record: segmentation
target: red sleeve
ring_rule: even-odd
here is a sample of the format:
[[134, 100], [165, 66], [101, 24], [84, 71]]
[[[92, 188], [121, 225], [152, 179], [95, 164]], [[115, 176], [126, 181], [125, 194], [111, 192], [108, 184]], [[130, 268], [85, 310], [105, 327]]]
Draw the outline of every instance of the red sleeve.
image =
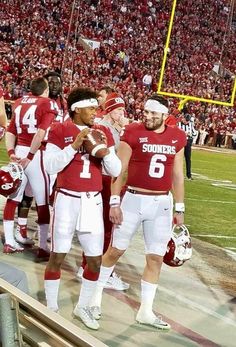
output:
[[49, 132], [47, 143], [51, 143], [57, 146], [62, 149], [64, 148], [64, 144], [62, 140], [64, 139], [62, 131], [62, 124], [60, 123], [57, 123], [53, 124]]
[[177, 126], [177, 122], [176, 118], [172, 115], [169, 115], [166, 120], [165, 123], [165, 124], [169, 126], [174, 126], [172, 127]]
[[3, 91], [1, 87], [0, 88], [0, 98], [3, 97]]
[[48, 99], [45, 98], [40, 104], [38, 108], [39, 120], [38, 128], [41, 129], [46, 130], [49, 128], [53, 121], [57, 113], [56, 110], [53, 106], [53, 102]]
[[17, 136], [17, 131], [15, 121], [15, 114], [11, 119], [9, 126], [8, 124], [7, 132], [9, 132], [16, 136]]

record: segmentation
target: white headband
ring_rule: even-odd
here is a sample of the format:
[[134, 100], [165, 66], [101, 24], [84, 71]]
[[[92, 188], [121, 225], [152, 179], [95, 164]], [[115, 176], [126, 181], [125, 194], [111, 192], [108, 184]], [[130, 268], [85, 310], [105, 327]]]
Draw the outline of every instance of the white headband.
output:
[[153, 99], [149, 99], [149, 101], [148, 99], [144, 106], [144, 109], [152, 112], [159, 112], [161, 113], [168, 114], [168, 108], [157, 101]]
[[77, 107], [80, 108], [84, 108], [93, 106], [95, 106], [93, 107], [98, 106], [98, 102], [97, 99], [93, 98], [89, 99], [87, 99], [76, 102], [71, 105], [71, 111], [75, 111], [76, 106]]

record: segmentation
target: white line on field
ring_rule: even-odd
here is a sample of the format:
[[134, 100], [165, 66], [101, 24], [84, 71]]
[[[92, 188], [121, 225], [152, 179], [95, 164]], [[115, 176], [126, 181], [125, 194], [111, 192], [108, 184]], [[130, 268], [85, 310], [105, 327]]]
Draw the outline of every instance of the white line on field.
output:
[[235, 321], [216, 312], [212, 310], [207, 308], [204, 306], [192, 301], [193, 300], [188, 299], [182, 295], [176, 294], [176, 291], [173, 291], [165, 288], [159, 285], [158, 284], [158, 288], [162, 291], [173, 297], [178, 300], [188, 305], [193, 308], [200, 310], [200, 311], [212, 316], [215, 318], [222, 320], [223, 322], [231, 325], [235, 327], [236, 327], [236, 325]]
[[232, 250], [228, 249], [225, 249], [227, 254], [234, 260], [236, 260], [236, 252]]
[[201, 147], [193, 146], [194, 151], [195, 150], [199, 150], [211, 152], [226, 154], [236, 154], [233, 150], [222, 149], [220, 150], [211, 148]]
[[236, 204], [236, 201], [227, 201], [213, 200], [201, 199], [197, 198], [199, 199], [195, 198], [184, 198], [187, 200], [197, 201], [206, 202], [220, 203], [225, 204]]
[[212, 183], [213, 186], [225, 188], [233, 190], [236, 190], [236, 184], [230, 184], [232, 185], [220, 183]]
[[193, 175], [195, 178], [204, 180], [208, 181], [217, 182], [215, 183], [219, 182], [219, 184], [222, 183], [222, 184], [229, 183], [227, 184], [232, 184], [232, 181], [230, 180], [226, 180], [214, 179], [210, 178], [207, 176], [202, 174], [194, 173], [193, 174]]
[[236, 239], [236, 236], [229, 236], [223, 235], [207, 234], [192, 234], [191, 232], [191, 236], [196, 237], [206, 237], [213, 238], [228, 239]]

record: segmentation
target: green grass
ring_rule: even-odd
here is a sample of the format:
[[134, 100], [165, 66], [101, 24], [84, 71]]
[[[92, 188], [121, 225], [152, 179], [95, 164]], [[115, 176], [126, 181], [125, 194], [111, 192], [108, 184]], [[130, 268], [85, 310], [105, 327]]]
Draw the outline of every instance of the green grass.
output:
[[[186, 181], [186, 211], [185, 222], [189, 227], [191, 235], [205, 235], [232, 236], [236, 237], [236, 153], [217, 153], [199, 150], [193, 150], [192, 159], [192, 172], [196, 174], [194, 181]], [[198, 237], [204, 240], [225, 247], [236, 247], [236, 239], [207, 237]], [[231, 183], [226, 183], [228, 187], [223, 185], [219, 186], [214, 186], [214, 184], [222, 184], [222, 181], [231, 181]]]
[[5, 144], [4, 139], [0, 142], [0, 166], [7, 162], [8, 162], [9, 159], [5, 148]]
[[[232, 236], [236, 237], [236, 151], [228, 154], [224, 153], [218, 153], [200, 150], [193, 150], [192, 157], [192, 171], [195, 175], [193, 181], [186, 181], [185, 187], [186, 191], [186, 204], [185, 223], [189, 228], [191, 235], [223, 247], [232, 247], [236, 248], [236, 239], [208, 237], [196, 236], [199, 235], [205, 235]], [[0, 144], [0, 165], [9, 160], [5, 149], [4, 140]], [[231, 181], [230, 185], [230, 189], [224, 186], [214, 186], [213, 183], [219, 183], [226, 180]]]

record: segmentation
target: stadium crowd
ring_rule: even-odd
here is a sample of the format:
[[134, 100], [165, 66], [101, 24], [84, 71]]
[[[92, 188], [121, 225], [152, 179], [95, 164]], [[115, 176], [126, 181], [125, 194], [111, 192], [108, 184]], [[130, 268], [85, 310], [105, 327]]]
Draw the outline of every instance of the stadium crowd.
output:
[[[3, 98], [15, 103], [13, 116], [6, 132], [6, 148], [11, 161], [0, 173], [4, 176], [0, 193], [7, 198], [3, 213], [4, 246], [3, 253], [10, 254], [24, 251], [24, 246], [34, 246], [34, 241], [27, 236], [27, 217], [34, 197], [36, 204], [39, 241], [35, 261], [40, 262], [48, 261], [44, 274], [44, 286], [47, 305], [53, 312], [58, 312], [58, 294], [61, 277], [61, 267], [66, 255], [70, 250], [75, 229], [86, 260], [78, 269], [77, 277], [81, 279], [81, 289], [73, 314], [81, 319], [88, 328], [96, 330], [100, 327], [97, 320], [101, 318], [101, 302], [103, 289], [127, 290], [130, 286], [113, 271], [116, 262], [126, 249], [139, 224], [144, 224], [146, 264], [141, 283], [141, 302], [136, 321], [159, 329], [170, 330], [170, 325], [155, 314], [152, 309], [163, 258], [172, 233], [172, 197], [169, 190], [173, 187], [175, 205], [174, 219], [177, 226], [183, 226], [185, 209], [184, 200], [184, 190], [183, 157], [189, 141], [189, 162], [191, 166], [191, 148], [193, 135], [195, 143], [229, 147], [236, 142], [236, 119], [233, 108], [219, 107], [199, 102], [188, 102], [179, 116], [178, 99], [167, 100], [155, 93], [160, 76], [161, 62], [167, 33], [172, 1], [123, 0], [119, 5], [110, 0], [72, 2], [72, 9], [64, 2], [53, 0], [27, 1], [23, 3], [4, 0], [0, 29], [1, 40], [0, 87], [3, 108]], [[172, 39], [170, 43], [169, 56], [162, 86], [166, 91], [212, 99], [229, 101], [232, 93], [234, 64], [233, 37], [229, 40], [228, 53], [223, 72], [213, 71], [217, 62], [222, 62], [228, 29], [227, 22], [229, 9], [226, 0], [208, 1], [207, 8], [203, 0], [196, 2], [185, 0], [178, 4]], [[164, 126], [169, 116], [178, 124], [185, 121], [182, 129]], [[104, 143], [89, 140], [94, 147], [87, 149], [88, 136], [102, 135]], [[189, 233], [185, 231], [184, 249], [191, 248]], [[50, 224], [49, 194], [53, 203], [53, 222]], [[130, 216], [130, 206], [137, 206], [141, 203], [147, 206], [141, 213], [139, 208], [135, 208]], [[122, 201], [125, 172], [129, 170], [126, 191]], [[125, 236], [119, 227], [127, 224], [131, 226]], [[14, 225], [16, 208], [19, 212], [16, 230]], [[132, 120], [143, 119], [130, 125], [126, 115]], [[103, 211], [104, 194], [107, 199], [107, 208]], [[141, 166], [144, 170], [141, 177], [136, 174]], [[96, 47], [89, 47], [87, 39], [92, 40]], [[190, 251], [180, 262], [190, 259]], [[113, 234], [111, 222], [118, 225]], [[4, 134], [6, 124], [2, 124], [2, 138]], [[186, 175], [191, 181], [191, 168]], [[94, 219], [87, 218], [89, 210]], [[106, 218], [109, 226], [103, 225]], [[3, 273], [7, 270], [3, 263]], [[187, 23], [190, 17], [191, 28]], [[157, 187], [155, 178], [159, 179]]]
[[[154, 0], [123, 0], [118, 3], [111, 0], [95, 0], [75, 2], [74, 15], [71, 16], [71, 6], [66, 2], [52, 0], [20, 1], [4, 0], [2, 4], [0, 32], [1, 49], [0, 82], [5, 92], [5, 99], [15, 100], [27, 92], [30, 80], [51, 70], [63, 73], [65, 97], [74, 85], [89, 85], [97, 89], [106, 84], [111, 84], [125, 99], [129, 118], [138, 119], [141, 115], [143, 95], [147, 95], [156, 90], [159, 78], [162, 59], [172, 5], [172, 1]], [[179, 94], [191, 95], [223, 101], [230, 101], [233, 87], [232, 74], [236, 71], [235, 50], [235, 31], [229, 29], [229, 1], [225, 0], [194, 1], [185, 0], [177, 3], [174, 23], [166, 67], [162, 90]], [[196, 120], [196, 127], [206, 132], [209, 140], [214, 133], [236, 140], [235, 119], [235, 109], [196, 103], [189, 106], [189, 111]], [[82, 38], [99, 41], [100, 47], [90, 50], [82, 44]], [[219, 73], [212, 71], [218, 62], [222, 62], [225, 68]], [[171, 99], [171, 111], [177, 108], [178, 99]], [[208, 144], [216, 144], [212, 139]]]

